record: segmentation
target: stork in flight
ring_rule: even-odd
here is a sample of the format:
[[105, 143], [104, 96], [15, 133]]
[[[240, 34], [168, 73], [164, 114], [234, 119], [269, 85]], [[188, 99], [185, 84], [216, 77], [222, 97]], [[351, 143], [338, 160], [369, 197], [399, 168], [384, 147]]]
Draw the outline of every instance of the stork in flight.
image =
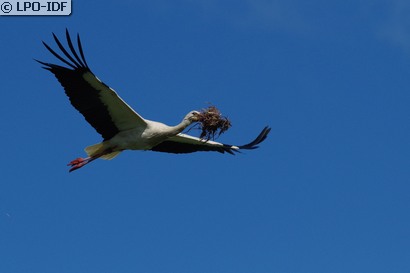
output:
[[61, 43], [53, 32], [53, 36], [56, 43], [63, 55], [57, 53], [43, 41], [44, 46], [57, 58], [64, 63], [67, 67], [35, 60], [44, 66], [43, 68], [52, 72], [63, 87], [72, 105], [83, 115], [86, 120], [103, 138], [103, 142], [86, 147], [85, 151], [89, 157], [75, 159], [67, 165], [71, 167], [70, 172], [78, 169], [98, 158], [111, 160], [124, 150], [147, 150], [171, 153], [190, 153], [200, 151], [213, 151], [233, 154], [243, 149], [255, 149], [259, 143], [265, 140], [271, 129], [266, 126], [255, 140], [245, 145], [235, 146], [195, 137], [181, 133], [185, 128], [198, 121], [197, 116], [200, 112], [194, 111], [189, 112], [177, 126], [169, 126], [159, 122], [148, 120], [143, 118], [118, 96], [116, 92], [97, 78], [91, 71], [85, 59], [79, 35], [77, 33], [77, 52], [66, 28], [66, 36], [69, 52]]

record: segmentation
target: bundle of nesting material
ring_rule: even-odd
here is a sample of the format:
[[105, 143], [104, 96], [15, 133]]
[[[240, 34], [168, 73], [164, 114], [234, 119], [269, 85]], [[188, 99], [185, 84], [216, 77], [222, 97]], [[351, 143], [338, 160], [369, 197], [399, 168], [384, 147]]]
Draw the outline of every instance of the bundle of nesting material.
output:
[[231, 123], [229, 119], [221, 114], [220, 110], [214, 106], [209, 107], [201, 110], [197, 116], [201, 131], [200, 138], [206, 140], [214, 139], [226, 131], [231, 127]]

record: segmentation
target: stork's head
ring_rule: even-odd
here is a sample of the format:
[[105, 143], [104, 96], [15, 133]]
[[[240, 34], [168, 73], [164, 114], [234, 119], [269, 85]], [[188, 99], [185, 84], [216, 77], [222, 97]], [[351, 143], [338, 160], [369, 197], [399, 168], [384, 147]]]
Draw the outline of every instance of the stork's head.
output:
[[196, 122], [199, 121], [199, 117], [200, 113], [199, 111], [192, 111], [190, 112], [186, 115], [184, 119], [190, 121], [192, 124], [192, 122]]

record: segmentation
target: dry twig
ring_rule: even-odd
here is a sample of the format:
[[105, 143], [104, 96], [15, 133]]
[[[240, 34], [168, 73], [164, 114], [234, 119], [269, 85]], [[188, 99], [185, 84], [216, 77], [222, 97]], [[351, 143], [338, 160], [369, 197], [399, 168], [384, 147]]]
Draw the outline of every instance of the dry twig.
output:
[[200, 127], [201, 131], [200, 138], [207, 140], [214, 139], [226, 131], [231, 127], [231, 121], [226, 117], [221, 115], [221, 112], [215, 106], [211, 106], [203, 110], [198, 114], [198, 120]]

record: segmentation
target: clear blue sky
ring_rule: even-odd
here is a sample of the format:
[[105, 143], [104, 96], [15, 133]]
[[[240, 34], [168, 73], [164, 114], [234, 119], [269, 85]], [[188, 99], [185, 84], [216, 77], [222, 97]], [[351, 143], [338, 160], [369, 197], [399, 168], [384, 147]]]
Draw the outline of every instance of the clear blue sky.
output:
[[[238, 1], [189, 0], [119, 1], [73, 1], [72, 15], [68, 17], [0, 17], [1, 100], [0, 215], [0, 273], [112, 273], [116, 272], [197, 273], [247, 273], [251, 272], [316, 273], [410, 272], [410, 3], [403, 0], [375, 1], [371, 0], [353, 1], [252, 0]], [[243, 144], [253, 139], [266, 124], [272, 127], [272, 133], [259, 149], [235, 156], [207, 153], [177, 155], [148, 152], [125, 152], [113, 161], [98, 160], [74, 173], [68, 173], [67, 162], [79, 156], [84, 156], [83, 147], [100, 141], [100, 137], [71, 106], [56, 79], [32, 59], [59, 63], [41, 44], [42, 40], [54, 45], [51, 31], [63, 38], [66, 26], [73, 33], [80, 32], [88, 64], [97, 76], [112, 87], [136, 110], [146, 118], [172, 124], [178, 123], [188, 111], [205, 107], [211, 102], [232, 119], [233, 127], [217, 140], [233, 144]]]

